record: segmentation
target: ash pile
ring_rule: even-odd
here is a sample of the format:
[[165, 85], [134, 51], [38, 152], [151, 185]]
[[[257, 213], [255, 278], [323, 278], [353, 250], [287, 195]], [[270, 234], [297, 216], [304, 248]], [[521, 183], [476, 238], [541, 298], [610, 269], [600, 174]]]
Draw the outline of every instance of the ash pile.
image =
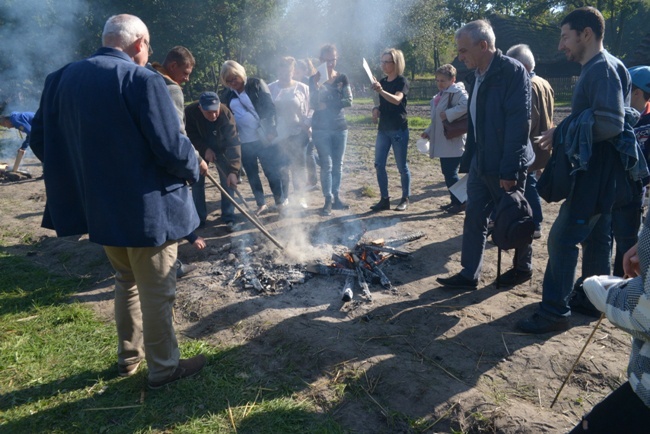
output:
[[385, 240], [380, 238], [368, 241], [360, 240], [352, 250], [342, 246], [333, 253], [329, 260], [312, 263], [300, 263], [296, 264], [282, 263], [284, 253], [277, 249], [270, 249], [263, 243], [252, 242], [249, 246], [243, 238], [227, 244], [218, 249], [212, 249], [210, 253], [219, 257], [212, 270], [213, 274], [227, 276], [229, 286], [239, 286], [246, 290], [253, 290], [260, 294], [273, 294], [291, 290], [294, 285], [305, 283], [315, 275], [344, 276], [346, 281], [341, 290], [341, 297], [344, 302], [351, 301], [357, 284], [365, 301], [373, 301], [369, 285], [377, 285], [397, 293], [388, 276], [384, 273], [383, 268], [391, 258], [401, 258], [409, 256], [410, 252], [404, 250], [400, 246], [410, 241], [416, 240], [424, 236], [424, 232], [417, 232], [403, 237]]
[[260, 244], [254, 244], [247, 246], [244, 239], [240, 239], [234, 242], [225, 244], [219, 249], [212, 249], [211, 254], [220, 256], [220, 263], [213, 271], [216, 275], [225, 274], [230, 277], [228, 285], [233, 286], [241, 285], [242, 289], [253, 289], [259, 293], [277, 293], [292, 289], [294, 285], [306, 282], [312, 275], [306, 271], [306, 266], [302, 264], [278, 264], [281, 254], [279, 250], [269, 250]]

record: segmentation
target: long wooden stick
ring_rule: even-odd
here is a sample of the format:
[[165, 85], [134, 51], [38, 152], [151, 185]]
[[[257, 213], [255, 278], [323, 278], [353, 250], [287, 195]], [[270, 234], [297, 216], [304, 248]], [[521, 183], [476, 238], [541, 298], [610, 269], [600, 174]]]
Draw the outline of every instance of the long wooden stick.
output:
[[[239, 190], [235, 188], [236, 189], [233, 189], [235, 193], [241, 201], [244, 206], [251, 216], [261, 224], [261, 223], [257, 215], [254, 214], [254, 213], [249, 206], [247, 202]], [[218, 164], [219, 163], [215, 163], [215, 166], [224, 179], [227, 179], [227, 176], [223, 170]]]
[[558, 399], [561, 392], [568, 381], [579, 361], [587, 346], [591, 341], [596, 331], [600, 325], [605, 315], [603, 312], [594, 327], [591, 333], [577, 357], [560, 388], [559, 389], [555, 397], [550, 406], [551, 409]]
[[231, 201], [236, 208], [271, 241], [279, 248], [284, 251], [284, 246], [281, 245], [259, 222], [252, 218], [244, 208], [236, 202], [211, 174], [208, 171], [205, 176], [220, 190], [224, 197]]

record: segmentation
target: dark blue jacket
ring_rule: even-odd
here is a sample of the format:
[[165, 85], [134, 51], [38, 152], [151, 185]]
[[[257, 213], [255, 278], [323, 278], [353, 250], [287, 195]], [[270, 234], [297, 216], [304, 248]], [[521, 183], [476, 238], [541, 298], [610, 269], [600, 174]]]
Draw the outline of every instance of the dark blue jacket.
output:
[[144, 247], [159, 246], [170, 240], [182, 239], [198, 227], [199, 221], [187, 183], [197, 181], [199, 173], [197, 158], [189, 139], [181, 134], [177, 114], [162, 76], [137, 65], [122, 51], [104, 47], [87, 59], [67, 65], [47, 77], [40, 105], [32, 124], [31, 146], [36, 156], [43, 162], [47, 201], [42, 227], [55, 229], [59, 237], [88, 233], [90, 241], [103, 245], [122, 247]]
[[[480, 175], [496, 176], [505, 180], [518, 180], [517, 175], [534, 161], [534, 152], [529, 139], [531, 104], [531, 88], [529, 76], [522, 64], [511, 58], [502, 55], [501, 51], [497, 50], [484, 80], [478, 90], [476, 105], [476, 120], [469, 116], [469, 125], [465, 149], [461, 163], [461, 172], [467, 173], [473, 158], [477, 158], [477, 166]], [[470, 83], [468, 107], [470, 107], [473, 95], [474, 80]], [[476, 136], [474, 130], [476, 124]]]

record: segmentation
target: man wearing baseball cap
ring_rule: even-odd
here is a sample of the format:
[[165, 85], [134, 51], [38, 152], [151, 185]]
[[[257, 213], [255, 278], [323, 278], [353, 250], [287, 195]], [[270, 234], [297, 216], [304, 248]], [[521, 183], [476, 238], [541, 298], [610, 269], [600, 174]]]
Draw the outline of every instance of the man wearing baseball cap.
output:
[[[221, 184], [230, 196], [234, 196], [233, 189], [237, 188], [238, 173], [241, 166], [241, 147], [234, 117], [229, 109], [221, 103], [218, 95], [214, 92], [205, 92], [200, 95], [199, 100], [188, 105], [185, 109], [187, 134], [192, 143], [202, 157], [208, 162], [217, 165]], [[207, 220], [207, 209], [205, 199], [205, 176], [200, 176], [199, 181], [192, 186], [192, 196], [202, 225]], [[233, 232], [235, 224], [234, 205], [222, 193], [221, 200], [221, 219], [229, 232]]]

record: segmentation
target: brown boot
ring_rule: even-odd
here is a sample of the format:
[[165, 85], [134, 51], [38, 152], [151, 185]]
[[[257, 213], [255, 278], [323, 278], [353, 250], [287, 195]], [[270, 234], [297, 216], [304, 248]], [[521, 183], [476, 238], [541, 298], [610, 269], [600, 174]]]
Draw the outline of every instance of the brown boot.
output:
[[181, 359], [173, 374], [166, 379], [160, 381], [154, 382], [149, 381], [148, 387], [153, 390], [162, 388], [162, 387], [180, 379], [190, 377], [198, 373], [205, 365], [207, 361], [206, 357], [201, 354], [189, 359]]

